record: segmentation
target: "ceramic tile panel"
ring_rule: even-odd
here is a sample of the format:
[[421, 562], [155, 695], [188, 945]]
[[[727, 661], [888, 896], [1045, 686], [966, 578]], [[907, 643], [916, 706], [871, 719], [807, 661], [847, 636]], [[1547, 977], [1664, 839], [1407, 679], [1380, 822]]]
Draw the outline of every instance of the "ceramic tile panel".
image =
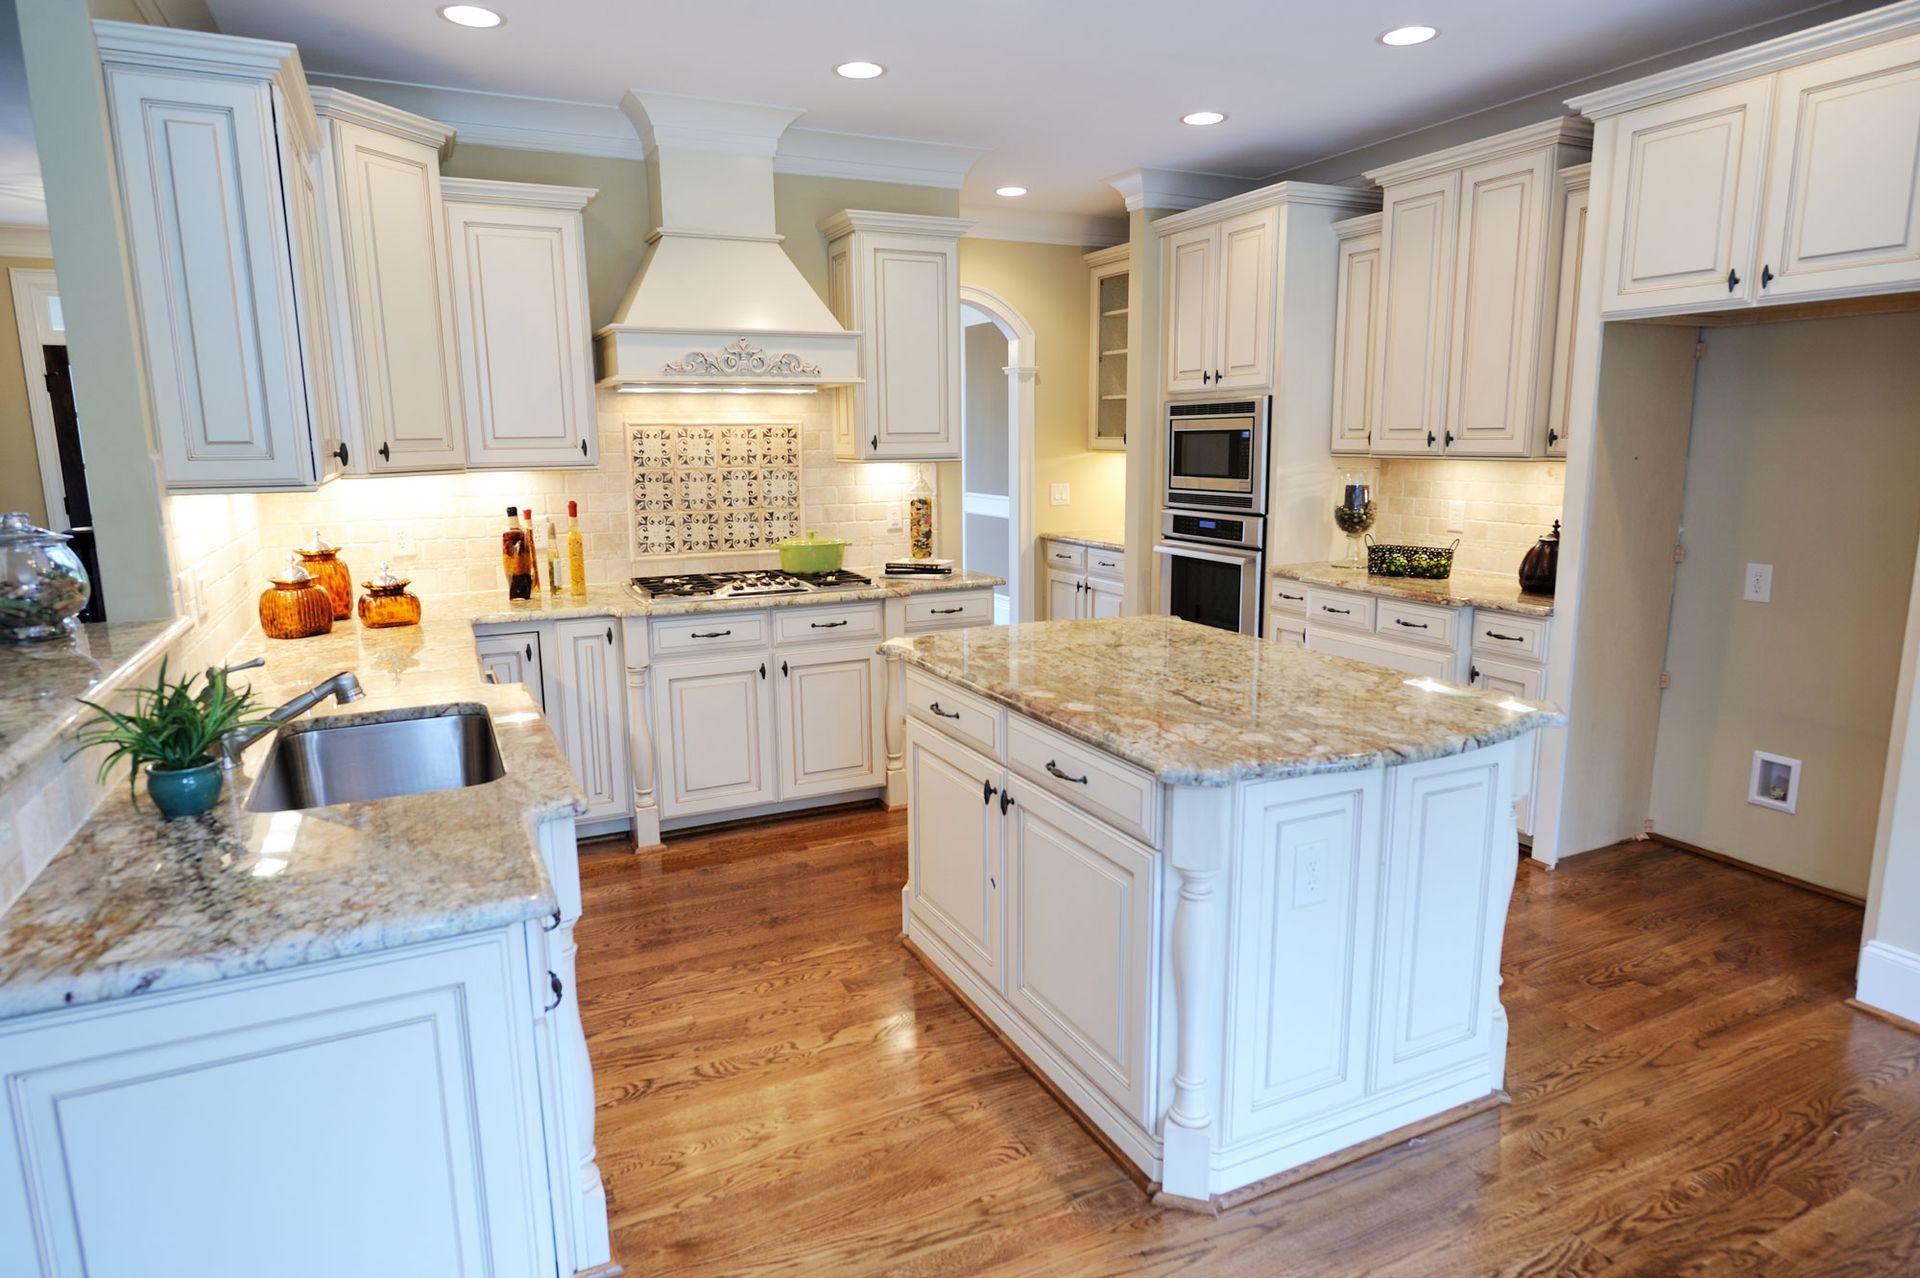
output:
[[750, 552], [801, 530], [801, 426], [797, 423], [705, 425], [629, 425], [635, 553], [641, 555]]

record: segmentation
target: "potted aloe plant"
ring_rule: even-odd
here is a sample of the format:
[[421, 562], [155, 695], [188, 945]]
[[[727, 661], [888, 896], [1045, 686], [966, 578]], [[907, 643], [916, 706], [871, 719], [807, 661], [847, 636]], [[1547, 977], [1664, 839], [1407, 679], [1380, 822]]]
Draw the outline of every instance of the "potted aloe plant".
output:
[[[134, 690], [129, 708], [119, 712], [83, 698], [79, 701], [95, 713], [78, 728], [76, 752], [97, 746], [111, 747], [98, 773], [103, 781], [123, 759], [129, 765], [129, 789], [138, 803], [134, 783], [145, 764], [149, 796], [167, 819], [207, 812], [217, 800], [224, 782], [220, 762], [209, 754], [223, 736], [233, 731], [270, 724], [271, 720], [250, 715], [255, 703], [250, 688], [234, 690], [223, 671], [210, 667], [205, 674], [170, 683], [164, 659], [153, 687]], [[196, 679], [204, 679], [204, 686], [194, 691]]]

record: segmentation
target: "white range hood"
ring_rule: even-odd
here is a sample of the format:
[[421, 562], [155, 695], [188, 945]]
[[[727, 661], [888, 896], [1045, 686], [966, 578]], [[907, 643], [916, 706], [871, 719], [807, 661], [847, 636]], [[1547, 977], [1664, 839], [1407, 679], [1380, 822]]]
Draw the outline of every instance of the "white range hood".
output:
[[651, 249], [612, 323], [595, 335], [600, 386], [622, 390], [790, 390], [857, 383], [857, 333], [844, 329], [784, 252], [775, 229], [773, 159], [780, 136], [801, 112], [784, 108], [633, 91], [621, 102], [646, 144], [650, 203], [658, 224], [649, 239]]

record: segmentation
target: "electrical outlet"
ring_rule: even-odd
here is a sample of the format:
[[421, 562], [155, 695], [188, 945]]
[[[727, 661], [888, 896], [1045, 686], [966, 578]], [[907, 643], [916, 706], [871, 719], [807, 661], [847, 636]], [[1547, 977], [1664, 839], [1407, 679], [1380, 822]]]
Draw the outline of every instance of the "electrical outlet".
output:
[[1746, 565], [1743, 580], [1743, 600], [1764, 603], [1770, 603], [1773, 568], [1772, 564], [1758, 564], [1750, 563]]
[[1301, 844], [1295, 855], [1293, 903], [1295, 908], [1303, 908], [1322, 903], [1327, 900], [1329, 891], [1330, 853], [1328, 845], [1323, 839]]
[[903, 516], [901, 503], [895, 502], [887, 505], [887, 526], [889, 531], [901, 531], [903, 524]]
[[404, 524], [396, 527], [393, 535], [391, 553], [393, 558], [397, 560], [413, 559], [418, 553], [415, 535], [410, 527]]
[[190, 568], [181, 570], [177, 575], [176, 582], [177, 607], [180, 615], [197, 625], [206, 622], [206, 603], [204, 587], [196, 571]]
[[1464, 500], [1457, 499], [1448, 501], [1447, 516], [1447, 530], [1451, 532], [1463, 532], [1465, 523], [1465, 505]]
[[1063, 506], [1070, 503], [1070, 487], [1068, 483], [1053, 483], [1050, 487], [1050, 501], [1052, 505]]

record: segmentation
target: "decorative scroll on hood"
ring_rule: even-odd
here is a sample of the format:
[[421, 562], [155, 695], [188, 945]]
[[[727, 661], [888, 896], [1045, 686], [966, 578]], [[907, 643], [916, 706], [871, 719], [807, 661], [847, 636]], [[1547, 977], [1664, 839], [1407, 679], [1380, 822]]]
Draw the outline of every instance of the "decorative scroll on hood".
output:
[[801, 112], [783, 108], [634, 91], [621, 104], [646, 143], [650, 199], [659, 224], [649, 239], [651, 249], [611, 324], [596, 334], [600, 386], [627, 389], [816, 386], [857, 383], [857, 333], [845, 330], [787, 256], [775, 228], [773, 158], [780, 136]]

